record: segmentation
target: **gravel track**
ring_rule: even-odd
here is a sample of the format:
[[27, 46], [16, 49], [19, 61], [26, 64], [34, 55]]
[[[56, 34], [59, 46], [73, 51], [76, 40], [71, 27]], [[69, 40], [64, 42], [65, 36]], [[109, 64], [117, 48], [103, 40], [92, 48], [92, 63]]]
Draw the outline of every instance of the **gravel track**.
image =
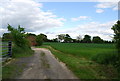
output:
[[59, 62], [52, 54], [49, 50], [42, 48], [36, 48], [32, 47], [32, 48], [35, 52], [34, 56], [33, 56], [27, 65], [28, 66], [23, 73], [19, 78], [20, 79], [78, 79], [64, 64]]

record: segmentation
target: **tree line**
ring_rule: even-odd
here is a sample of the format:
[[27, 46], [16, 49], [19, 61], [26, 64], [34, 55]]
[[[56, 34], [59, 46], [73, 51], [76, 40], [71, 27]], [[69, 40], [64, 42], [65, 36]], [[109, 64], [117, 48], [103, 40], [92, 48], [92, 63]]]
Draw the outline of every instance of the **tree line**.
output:
[[[37, 45], [42, 45], [43, 42], [54, 42], [69, 43], [114, 43], [114, 41], [110, 41], [104, 40], [98, 36], [91, 37], [90, 35], [84, 35], [84, 37], [83, 39], [80, 35], [75, 38], [77, 39], [72, 39], [70, 35], [68, 34], [61, 34], [57, 35], [57, 37], [53, 39], [49, 39], [48, 40], [47, 35], [41, 33], [38, 35], [30, 33], [26, 33], [26, 35], [24, 32], [24, 37], [29, 40], [29, 43], [34, 46]], [[9, 41], [9, 40], [13, 41], [13, 38], [11, 34], [9, 33], [4, 33], [2, 37], [2, 41]]]
[[[47, 35], [41, 33], [37, 35], [32, 33], [25, 33], [24, 28], [20, 27], [20, 26], [19, 24], [18, 29], [14, 29], [14, 28], [8, 24], [8, 31], [12, 31], [12, 32], [8, 33], [4, 33], [2, 37], [2, 41], [14, 41], [16, 33], [17, 33], [17, 35], [21, 35], [19, 36], [17, 37], [16, 35], [17, 38], [19, 40], [18, 38], [20, 38], [20, 36], [22, 36], [21, 39], [23, 37], [27, 39], [28, 39], [28, 43], [33, 46], [40, 45], [38, 46], [42, 45], [43, 42], [55, 42], [70, 43], [115, 43], [116, 42], [114, 37], [112, 41], [104, 40], [100, 37], [98, 36], [91, 37], [90, 35], [84, 35], [83, 39], [80, 34], [79, 36], [78, 36], [74, 39], [68, 34], [61, 34], [57, 35], [57, 37], [53, 39], [49, 39], [48, 40]], [[111, 29], [115, 30], [114, 27]], [[116, 30], [115, 33], [117, 32]], [[14, 30], [14, 33], [13, 31]]]
[[83, 39], [80, 35], [75, 38], [77, 39], [72, 39], [69, 34], [62, 34], [58, 35], [58, 39], [57, 37], [58, 40], [56, 41], [68, 43], [73, 43], [71, 42], [76, 43], [114, 43], [114, 41], [109, 41], [101, 39], [99, 36], [94, 36], [93, 38], [89, 35], [84, 35], [84, 37]]

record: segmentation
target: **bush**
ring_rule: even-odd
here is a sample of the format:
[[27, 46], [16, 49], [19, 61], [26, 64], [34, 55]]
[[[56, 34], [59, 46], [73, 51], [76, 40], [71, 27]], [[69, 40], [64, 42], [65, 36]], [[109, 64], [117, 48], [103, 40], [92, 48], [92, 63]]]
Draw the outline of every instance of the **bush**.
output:
[[111, 64], [115, 66], [116, 63], [118, 59], [118, 57], [116, 53], [118, 52], [110, 52], [108, 53], [100, 54], [96, 54], [96, 55], [92, 57], [92, 60], [100, 64]]
[[25, 37], [25, 33], [24, 28], [20, 27], [20, 24], [17, 29], [16, 29], [8, 24], [8, 31], [10, 31], [10, 35], [11, 34], [13, 38], [14, 46], [12, 50], [13, 52], [13, 56], [12, 54], [13, 57], [20, 56], [28, 56], [32, 53], [33, 53], [30, 46], [29, 42]]
[[38, 35], [36, 38], [37, 46], [41, 46], [43, 44], [43, 40], [41, 36], [42, 35]]
[[120, 79], [119, 77], [120, 75], [120, 67], [119, 69], [120, 64], [117, 50], [116, 52], [105, 53], [103, 54], [98, 54], [92, 57], [92, 60], [100, 64], [108, 65], [109, 64], [113, 66], [115, 69], [116, 67], [116, 69], [118, 73], [118, 79]]
[[20, 27], [20, 24], [17, 29], [14, 28], [8, 24], [8, 28], [7, 26], [8, 30], [8, 32], [9, 30], [11, 35], [12, 35], [14, 41], [13, 41], [15, 45], [19, 46], [20, 47], [24, 47], [28, 46], [27, 40], [26, 40], [24, 36], [25, 35], [24, 32], [25, 34], [24, 28]]
[[23, 48], [16, 46], [15, 45], [12, 49], [12, 55], [14, 58], [19, 57], [24, 57], [31, 56], [32, 55], [34, 51], [32, 50], [30, 49], [32, 48], [23, 47]]
[[120, 80], [120, 20], [118, 20], [116, 24], [113, 25], [112, 30], [113, 30], [115, 34], [114, 33], [114, 38], [116, 43], [116, 47], [118, 51], [117, 55], [118, 53], [118, 59], [115, 65], [117, 65], [115, 67], [117, 68], [119, 75], [118, 74]]

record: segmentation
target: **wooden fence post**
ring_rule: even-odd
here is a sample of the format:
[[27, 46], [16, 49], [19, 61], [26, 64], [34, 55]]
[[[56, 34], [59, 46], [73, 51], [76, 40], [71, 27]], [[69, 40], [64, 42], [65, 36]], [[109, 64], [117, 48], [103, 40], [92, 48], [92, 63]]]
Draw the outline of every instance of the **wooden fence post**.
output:
[[9, 41], [8, 44], [8, 54], [11, 58], [12, 56], [12, 41]]

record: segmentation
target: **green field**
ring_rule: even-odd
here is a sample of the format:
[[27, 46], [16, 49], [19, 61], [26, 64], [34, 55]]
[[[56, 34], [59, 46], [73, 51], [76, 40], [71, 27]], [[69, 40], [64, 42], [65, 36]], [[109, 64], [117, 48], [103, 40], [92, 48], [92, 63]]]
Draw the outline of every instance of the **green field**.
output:
[[78, 44], [80, 43], [46, 43], [43, 45], [49, 45], [53, 47], [53, 48], [58, 50], [67, 54], [71, 54], [75, 56], [82, 57], [89, 59], [94, 55], [98, 54], [99, 53], [111, 52], [115, 51], [115, 45], [113, 44], [91, 44], [87, 43], [89, 44], [83, 43]]
[[48, 48], [55, 56], [57, 58], [61, 61], [65, 63], [70, 70], [71, 68], [71, 70], [75, 75], [81, 79], [113, 79], [117, 78], [117, 73], [115, 68], [111, 65], [105, 65], [99, 64], [91, 60], [92, 57], [97, 54], [111, 53], [115, 53], [115, 48], [114, 44], [94, 44], [78, 43], [44, 43], [44, 45], [40, 47]]

